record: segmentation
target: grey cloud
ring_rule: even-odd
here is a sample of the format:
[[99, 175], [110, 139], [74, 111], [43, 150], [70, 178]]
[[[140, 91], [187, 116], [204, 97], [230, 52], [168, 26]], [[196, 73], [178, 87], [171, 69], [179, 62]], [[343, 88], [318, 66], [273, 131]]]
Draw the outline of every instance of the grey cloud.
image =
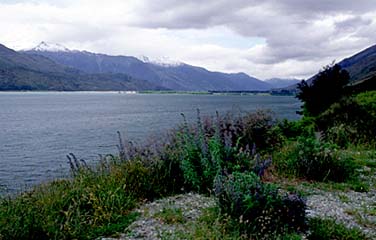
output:
[[371, 0], [340, 0], [342, 1], [334, 0], [280, 0], [269, 0], [269, 2], [272, 2], [277, 8], [281, 8], [282, 12], [293, 14], [310, 15], [315, 14], [317, 17], [317, 14], [327, 14], [339, 12], [356, 13], [362, 13], [374, 10], [376, 9], [375, 1]]
[[[344, 0], [340, 1], [336, 0], [266, 0], [262, 1], [252, 0], [232, 0], [231, 2], [224, 0], [188, 0], [184, 1], [176, 0], [165, 0], [155, 1], [147, 0], [139, 10], [150, 14], [148, 19], [143, 16], [135, 22], [140, 26], [152, 27], [175, 28], [202, 28], [233, 21], [240, 20], [236, 18], [236, 13], [245, 9], [259, 7], [263, 9], [272, 9], [275, 17], [286, 16], [299, 16], [301, 21], [305, 21], [309, 18], [318, 18], [322, 15], [328, 15], [339, 12], [346, 13], [362, 13], [376, 10], [376, 3], [372, 0]], [[254, 16], [250, 15], [247, 17], [251, 18]]]
[[367, 26], [368, 25], [372, 24], [372, 20], [368, 19], [365, 19], [359, 16], [356, 16], [352, 17], [343, 21], [340, 21], [336, 23], [336, 27], [338, 31], [349, 31], [351, 32], [357, 30], [357, 29], [362, 27], [363, 28]]
[[187, 28], [206, 28], [212, 26], [222, 25], [228, 23], [232, 18], [236, 19], [236, 12], [248, 6], [252, 6], [257, 1], [251, 0], [234, 0], [230, 2], [223, 0], [210, 1], [194, 0], [181, 1], [175, 0], [165, 0], [163, 1], [146, 1], [142, 7], [138, 10], [148, 14], [147, 15], [151, 18], [143, 18], [144, 15], [135, 21], [135, 25], [154, 28], [168, 28], [172, 29]]
[[[143, 10], [149, 13], [151, 20], [138, 19], [135, 24], [142, 27], [151, 28], [183, 29], [190, 28], [207, 28], [215, 26], [226, 26], [241, 35], [249, 37], [263, 37], [266, 41], [267, 45], [263, 52], [264, 56], [253, 60], [266, 64], [272, 64], [292, 59], [302, 61], [309, 59], [319, 59], [329, 55], [338, 56], [344, 55], [351, 48], [358, 49], [358, 43], [354, 42], [357, 36], [352, 36], [351, 42], [352, 46], [346, 44], [345, 48], [334, 44], [338, 38], [345, 37], [352, 33], [356, 34], [359, 28], [372, 24], [372, 20], [360, 17], [365, 13], [376, 11], [376, 5], [373, 0], [324, 0], [272, 0], [258, 1], [234, 0], [230, 2], [222, 0], [208, 0], [204, 2], [196, 0], [186, 1], [166, 0], [151, 4], [146, 1]], [[329, 19], [339, 14], [351, 17], [341, 22], [336, 22], [334, 26], [315, 26], [315, 22]], [[367, 42], [371, 43], [373, 39], [368, 37], [368, 41], [359, 41], [363, 44]]]

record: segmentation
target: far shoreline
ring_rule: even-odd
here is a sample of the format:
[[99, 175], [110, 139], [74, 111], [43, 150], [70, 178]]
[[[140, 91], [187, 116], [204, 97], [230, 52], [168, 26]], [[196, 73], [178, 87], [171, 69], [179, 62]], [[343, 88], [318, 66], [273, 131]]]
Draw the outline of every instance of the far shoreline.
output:
[[73, 91], [41, 90], [37, 90], [33, 91], [27, 90], [23, 91], [11, 90], [9, 91], [0, 91], [0, 94], [15, 93], [15, 94], [26, 93], [40, 93], [44, 94], [53, 93], [63, 93], [61, 94], [70, 93], [82, 93], [105, 94], [109, 93], [118, 94], [125, 94], [129, 95], [136, 94], [140, 95], [149, 94], [155, 94], [188, 95], [239, 95], [241, 96], [246, 95], [269, 96], [294, 96], [295, 94], [291, 92], [287, 93], [283, 93], [275, 91], [263, 91], [259, 90], [243, 91], [188, 91], [166, 90], [139, 90], [141, 91], [133, 90], [122, 90], [116, 91], [118, 90], [100, 91], [102, 90], [94, 91], [89, 90], [87, 91]]

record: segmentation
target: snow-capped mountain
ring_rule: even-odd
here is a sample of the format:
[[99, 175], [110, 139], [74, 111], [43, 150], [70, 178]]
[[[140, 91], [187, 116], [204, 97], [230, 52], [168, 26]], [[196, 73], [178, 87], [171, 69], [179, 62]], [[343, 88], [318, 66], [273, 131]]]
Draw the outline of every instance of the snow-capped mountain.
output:
[[136, 79], [142, 79], [147, 81], [154, 85], [159, 86], [165, 89], [191, 91], [215, 90], [222, 91], [262, 90], [267, 90], [272, 87], [267, 83], [252, 77], [244, 73], [231, 73], [213, 72], [201, 67], [194, 66], [170, 59], [166, 57], [155, 59], [151, 59], [145, 56], [137, 58], [132, 56], [114, 56], [103, 54], [84, 51], [72, 51], [61, 45], [43, 42], [31, 50], [22, 52], [27, 54], [40, 55], [51, 59], [55, 62], [91, 74], [105, 74], [109, 73], [118, 74], [126, 74]]
[[40, 43], [35, 47], [29, 50], [32, 51], [36, 51], [53, 52], [68, 52], [72, 50], [70, 50], [64, 46], [60, 44], [50, 43], [48, 43], [43, 41]]
[[145, 63], [148, 63], [165, 67], [171, 67], [183, 65], [184, 63], [170, 58], [165, 56], [164, 56], [157, 58], [151, 58], [143, 55], [138, 57], [136, 57], [140, 60]]
[[116, 73], [105, 73], [97, 74], [89, 73], [64, 65], [58, 63], [43, 55], [45, 53], [53, 53], [58, 55], [73, 54], [77, 52], [67, 52], [63, 51], [55, 52], [36, 50], [30, 52], [22, 51], [18, 52], [8, 48], [0, 43], [0, 91], [5, 90], [35, 90], [68, 91], [108, 91], [112, 90], [119, 91], [160, 89], [164, 89], [145, 80], [137, 79], [133, 78], [126, 74]]

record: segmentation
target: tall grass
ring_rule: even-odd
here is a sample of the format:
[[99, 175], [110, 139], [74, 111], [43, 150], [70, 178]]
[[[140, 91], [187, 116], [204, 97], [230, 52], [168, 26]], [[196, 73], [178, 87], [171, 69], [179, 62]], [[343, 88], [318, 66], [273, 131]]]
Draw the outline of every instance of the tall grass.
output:
[[106, 234], [115, 231], [123, 230], [122, 226], [126, 226], [136, 216], [129, 211], [136, 206], [136, 196], [129, 194], [123, 190], [124, 184], [118, 178], [88, 171], [81, 171], [71, 180], [61, 180], [36, 187], [31, 191], [18, 196], [14, 198], [2, 199], [0, 207], [0, 235], [2, 239], [89, 239], [102, 234]]

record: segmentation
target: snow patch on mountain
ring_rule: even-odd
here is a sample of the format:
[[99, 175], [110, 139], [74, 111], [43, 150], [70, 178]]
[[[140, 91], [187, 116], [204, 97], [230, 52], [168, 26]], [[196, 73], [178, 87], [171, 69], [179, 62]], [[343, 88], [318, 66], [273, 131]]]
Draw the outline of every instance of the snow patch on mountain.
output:
[[179, 62], [181, 61], [174, 60], [168, 57], [163, 56], [158, 58], [152, 58], [145, 56], [139, 56], [138, 59], [145, 63], [148, 63], [160, 66], [167, 67], [171, 67], [183, 65], [185, 63]]
[[60, 44], [52, 43], [48, 43], [43, 41], [40, 43], [35, 47], [30, 50], [38, 51], [53, 52], [70, 52], [70, 50], [64, 46]]

